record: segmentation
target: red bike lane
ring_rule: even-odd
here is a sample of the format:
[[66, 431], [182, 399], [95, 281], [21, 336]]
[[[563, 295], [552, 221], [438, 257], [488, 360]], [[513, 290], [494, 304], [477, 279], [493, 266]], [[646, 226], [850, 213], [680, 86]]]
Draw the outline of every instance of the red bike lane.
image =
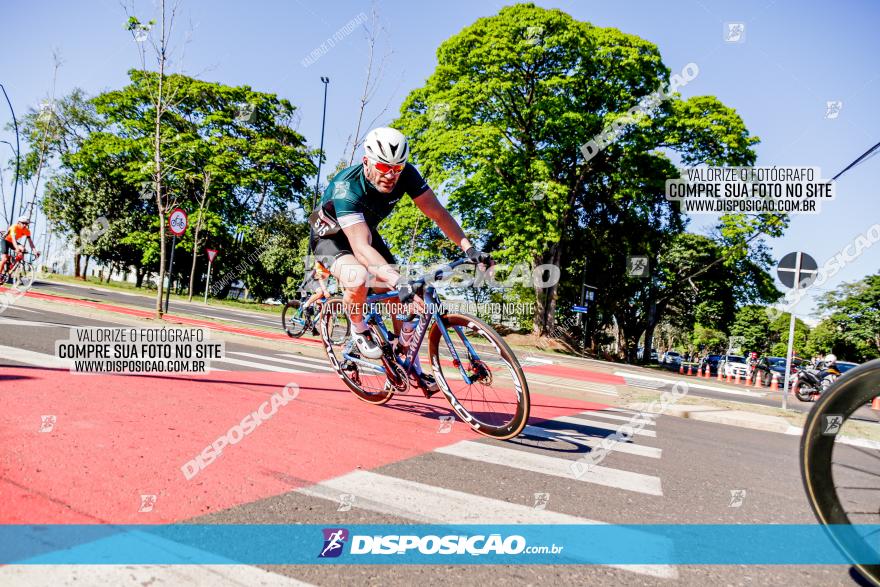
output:
[[[202, 375], [129, 376], [76, 374], [53, 369], [0, 367], [0, 523], [171, 523], [273, 496], [359, 469], [368, 470], [413, 457], [464, 439], [482, 438], [458, 420], [449, 433], [439, 433], [438, 417], [453, 414], [447, 402], [439, 395], [429, 400], [411, 393], [397, 397], [385, 406], [371, 406], [354, 397], [335, 374], [294, 374], [263, 372], [218, 372]], [[299, 395], [222, 453], [189, 481], [180, 468], [290, 383], [300, 386]], [[593, 403], [533, 394], [530, 422], [607, 407]], [[142, 495], [157, 496], [149, 511], [143, 511]]]

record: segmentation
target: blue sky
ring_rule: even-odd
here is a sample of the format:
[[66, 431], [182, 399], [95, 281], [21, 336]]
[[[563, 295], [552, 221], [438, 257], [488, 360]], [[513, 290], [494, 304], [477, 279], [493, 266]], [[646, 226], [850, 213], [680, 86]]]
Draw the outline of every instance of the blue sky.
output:
[[[723, 1], [704, 0], [595, 2], [570, 0], [535, 4], [564, 10], [575, 18], [643, 37], [658, 46], [667, 66], [677, 73], [688, 61], [699, 65], [699, 76], [681, 90], [684, 97], [711, 93], [738, 111], [753, 134], [759, 136], [758, 165], [819, 166], [828, 178], [880, 139], [877, 95], [880, 90], [880, 67], [877, 63], [880, 4], [871, 0], [828, 2], [783, 0]], [[344, 1], [316, 3], [303, 0], [234, 2], [183, 0], [176, 27], [176, 71], [232, 85], [245, 84], [286, 97], [302, 110], [301, 132], [313, 147], [321, 140], [322, 75], [330, 77], [325, 146], [331, 164], [343, 156], [344, 145], [354, 129], [366, 62], [365, 39], [358, 29], [307, 67], [301, 61], [354, 17], [372, 10], [369, 2]], [[0, 52], [0, 77], [19, 115], [44, 100], [52, 87], [52, 49], [58, 50], [64, 62], [58, 74], [56, 92], [59, 96], [78, 86], [92, 94], [126, 84], [126, 71], [139, 63], [136, 45], [124, 28], [125, 12], [117, 0], [7, 2], [0, 27], [6, 50]], [[391, 51], [381, 85], [367, 112], [368, 122], [389, 104], [378, 124], [393, 120], [406, 93], [422, 84], [434, 69], [438, 44], [478, 18], [492, 15], [509, 2], [485, 0], [426, 2], [383, 1], [376, 4], [385, 28], [380, 50]], [[809, 253], [821, 264], [880, 219], [876, 178], [880, 172], [880, 156], [852, 169], [838, 184], [836, 201], [826, 202], [820, 215], [793, 217], [787, 235], [770, 243], [777, 258], [799, 249]], [[800, 317], [814, 315], [814, 295], [880, 270], [880, 243], [873, 245], [794, 309]], [[742, 43], [725, 43], [723, 33], [726, 22], [744, 22], [746, 34]], [[156, 15], [153, 1], [135, 1], [135, 13], [145, 21]], [[711, 223], [711, 217], [699, 216], [693, 219], [690, 230], [703, 233]], [[826, 101], [842, 101], [838, 118], [826, 118]], [[9, 122], [8, 108], [0, 103], [0, 125]], [[0, 140], [15, 141], [11, 133], [0, 130]], [[3, 160], [10, 152], [6, 145], [0, 145]], [[4, 173], [8, 198], [11, 174]]]

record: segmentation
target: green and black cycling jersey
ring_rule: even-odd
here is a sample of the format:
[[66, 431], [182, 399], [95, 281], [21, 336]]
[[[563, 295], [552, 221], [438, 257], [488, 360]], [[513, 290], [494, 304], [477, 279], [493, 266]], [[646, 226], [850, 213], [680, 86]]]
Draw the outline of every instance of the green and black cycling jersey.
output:
[[365, 178], [363, 165], [360, 163], [340, 171], [331, 181], [325, 190], [321, 200], [320, 207], [324, 214], [338, 223], [341, 228], [363, 221], [372, 229], [376, 228], [381, 221], [390, 215], [396, 205], [405, 194], [414, 199], [427, 191], [429, 187], [416, 168], [410, 164], [406, 164], [392, 192], [383, 194]]

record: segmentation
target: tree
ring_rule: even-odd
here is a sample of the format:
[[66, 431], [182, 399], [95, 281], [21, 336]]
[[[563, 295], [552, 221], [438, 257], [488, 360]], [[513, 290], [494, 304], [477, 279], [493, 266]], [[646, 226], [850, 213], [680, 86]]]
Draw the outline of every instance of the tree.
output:
[[758, 305], [750, 304], [739, 309], [730, 331], [731, 335], [743, 337], [744, 349], [765, 354], [770, 350], [770, 321], [767, 315], [766, 307]]
[[[774, 356], [786, 356], [789, 341], [790, 315], [788, 312], [782, 314], [770, 322], [770, 330], [769, 343], [771, 344], [770, 353]], [[806, 343], [810, 332], [810, 327], [799, 318], [795, 318], [795, 329], [793, 350], [794, 354], [800, 356], [806, 353], [807, 347]]]
[[835, 290], [824, 295], [818, 304], [821, 310], [828, 313], [828, 330], [832, 325], [836, 328], [838, 336], [836, 340], [839, 345], [850, 347], [854, 360], [863, 361], [880, 357], [880, 273], [867, 276], [861, 280], [853, 283], [844, 283]]
[[[520, 4], [502, 9], [496, 16], [480, 19], [443, 43], [438, 50], [438, 66], [425, 84], [408, 95], [396, 125], [413, 138], [415, 159], [433, 185], [444, 184], [451, 205], [475, 237], [504, 261], [556, 265], [565, 269], [582, 264], [591, 276], [608, 275], [611, 279], [626, 280], [626, 253], [647, 252], [654, 260], [669, 237], [684, 229], [678, 212], [664, 197], [664, 180], [678, 175], [670, 160], [657, 149], [673, 152], [686, 164], [753, 164], [755, 143], [737, 113], [709, 95], [682, 101], [674, 92], [651, 117], [642, 117], [593, 159], [585, 161], [579, 148], [654, 90], [667, 86], [670, 74], [654, 45], [638, 37], [576, 21], [561, 11]], [[566, 293], [565, 306], [577, 301], [579, 286], [562, 283], [546, 288], [536, 287], [535, 334], [552, 334], [560, 292]], [[605, 325], [617, 316], [644, 323], [645, 318], [628, 318], [601, 289], [597, 305], [612, 304], [600, 313]], [[635, 297], [639, 305], [656, 304], [649, 286]], [[631, 328], [625, 338], [637, 341], [638, 335]], [[660, 317], [653, 311], [652, 323]]]

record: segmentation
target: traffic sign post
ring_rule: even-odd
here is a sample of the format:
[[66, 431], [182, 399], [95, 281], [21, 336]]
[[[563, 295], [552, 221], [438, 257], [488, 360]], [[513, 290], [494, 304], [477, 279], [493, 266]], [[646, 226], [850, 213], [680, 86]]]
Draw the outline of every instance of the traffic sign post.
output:
[[167, 313], [169, 305], [172, 276], [177, 237], [181, 236], [185, 233], [188, 223], [188, 218], [186, 212], [180, 208], [175, 208], [169, 215], [168, 220], [169, 228], [173, 235], [173, 239], [169, 264], [167, 285], [164, 312]]
[[212, 263], [218, 252], [218, 250], [205, 248], [205, 250], [209, 260], [206, 280], [205, 293], [204, 303], [207, 304], [210, 279]]
[[[812, 284], [817, 276], [818, 265], [810, 255], [802, 252], [793, 252], [784, 256], [777, 267], [777, 275], [782, 283], [787, 287], [793, 289], [805, 288]], [[795, 318], [794, 313], [790, 311], [790, 319], [788, 345], [782, 399], [782, 409], [787, 409], [787, 396], [789, 388], [789, 372], [793, 371], [792, 367], [793, 355], [793, 345], [795, 325]]]

